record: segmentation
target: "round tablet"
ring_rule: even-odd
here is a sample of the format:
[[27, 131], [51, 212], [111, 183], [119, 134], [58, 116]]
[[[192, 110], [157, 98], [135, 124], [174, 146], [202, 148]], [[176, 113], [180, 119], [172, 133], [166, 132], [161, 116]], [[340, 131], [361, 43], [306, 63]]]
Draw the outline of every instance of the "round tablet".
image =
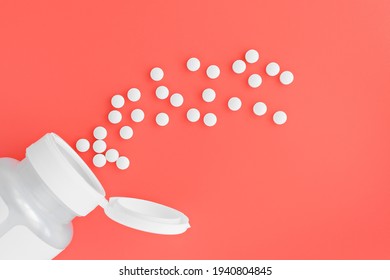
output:
[[270, 76], [275, 76], [279, 74], [280, 70], [280, 66], [275, 62], [273, 62], [269, 63], [266, 67], [266, 73]]
[[96, 140], [93, 144], [93, 150], [97, 153], [102, 153], [106, 150], [107, 146], [105, 142], [106, 141], [100, 140]]
[[159, 86], [158, 88], [157, 86], [156, 92], [155, 90], [156, 97], [162, 100], [167, 98], [169, 95], [169, 89], [165, 86]]
[[287, 114], [285, 112], [281, 111], [276, 111], [278, 112], [275, 112], [273, 116], [273, 120], [276, 124], [280, 125], [284, 124], [287, 120]]
[[94, 129], [93, 134], [95, 138], [95, 139], [99, 139], [101, 140], [106, 138], [107, 136], [107, 131], [104, 127], [100, 126], [99, 126]]
[[217, 118], [215, 114], [211, 113], [207, 113], [204, 117], [203, 120], [205, 125], [210, 127], [215, 125], [217, 122]]
[[111, 99], [111, 103], [114, 108], [120, 108], [124, 106], [125, 100], [123, 96], [121, 95], [114, 95]]
[[200, 118], [200, 114], [199, 110], [195, 108], [192, 108], [187, 111], [187, 119], [191, 122], [197, 122]]
[[119, 152], [115, 149], [110, 149], [106, 151], [105, 156], [107, 161], [112, 163], [117, 161], [116, 160], [119, 158]]
[[128, 99], [133, 102], [137, 102], [141, 97], [141, 93], [139, 89], [137, 88], [132, 88], [128, 90], [127, 95]]
[[202, 94], [202, 97], [205, 102], [211, 102], [215, 100], [216, 96], [216, 94], [214, 90], [210, 88], [208, 88], [204, 90]]
[[244, 72], [246, 69], [246, 63], [242, 60], [236, 60], [232, 65], [232, 69], [236, 74], [240, 74]]
[[211, 79], [216, 79], [220, 74], [220, 70], [218, 66], [214, 65], [210, 65], [207, 69], [206, 72], [207, 76]]
[[230, 98], [228, 102], [228, 106], [231, 111], [237, 111], [241, 108], [242, 104], [241, 100], [237, 97], [234, 97]]
[[106, 161], [106, 157], [102, 154], [96, 154], [93, 158], [93, 163], [96, 167], [100, 168], [104, 166], [105, 165], [107, 160]]
[[248, 83], [250, 87], [255, 88], [259, 87], [261, 85], [262, 81], [262, 79], [260, 75], [256, 74], [252, 74], [248, 79]]
[[265, 103], [261, 102], [257, 102], [253, 107], [253, 111], [255, 115], [260, 116], [264, 115], [266, 113], [267, 109], [267, 107]]
[[163, 79], [164, 75], [164, 73], [162, 69], [158, 67], [156, 67], [152, 69], [150, 73], [150, 77], [155, 81], [159, 81]]
[[252, 49], [250, 50], [248, 50], [245, 55], [245, 60], [249, 63], [253, 63], [257, 62], [259, 58], [259, 54], [256, 50]]
[[88, 140], [86, 139], [79, 139], [76, 143], [76, 149], [80, 152], [87, 152], [89, 150], [90, 146], [90, 144]]
[[156, 117], [156, 123], [160, 126], [166, 126], [169, 122], [169, 117], [166, 113], [160, 112], [162, 113], [158, 113]]
[[187, 69], [190, 71], [194, 72], [198, 70], [199, 70], [200, 66], [200, 62], [198, 58], [193, 57], [191, 58], [187, 61]]
[[108, 120], [113, 124], [115, 124], [119, 123], [122, 119], [122, 114], [120, 112], [116, 110], [112, 110], [109, 114], [108, 116]]
[[179, 107], [183, 104], [184, 100], [183, 96], [181, 94], [177, 93], [173, 94], [170, 98], [170, 101], [171, 105], [175, 107]]
[[119, 168], [117, 169], [124, 170], [128, 168], [130, 164], [130, 160], [126, 157], [125, 156], [121, 156], [117, 159], [116, 164], [117, 167]]
[[139, 122], [143, 121], [145, 116], [144, 112], [140, 109], [134, 109], [131, 113], [131, 118], [133, 121], [138, 123]]
[[133, 134], [133, 129], [129, 126], [123, 126], [120, 130], [120, 132], [119, 132], [122, 139], [127, 140], [131, 138], [132, 138]]
[[294, 79], [294, 77], [292, 73], [293, 72], [287, 71], [285, 71], [281, 73], [280, 78], [280, 82], [284, 85], [288, 85], [292, 83]]

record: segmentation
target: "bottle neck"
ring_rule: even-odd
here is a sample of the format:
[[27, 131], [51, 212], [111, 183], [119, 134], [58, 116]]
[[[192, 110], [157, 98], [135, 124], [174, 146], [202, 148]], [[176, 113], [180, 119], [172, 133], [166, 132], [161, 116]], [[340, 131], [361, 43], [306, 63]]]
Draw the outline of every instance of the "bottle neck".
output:
[[58, 221], [58, 222], [66, 224], [72, 221], [77, 215], [70, 209], [60, 201], [45, 183], [37, 173], [27, 158], [25, 158], [18, 164], [17, 168], [17, 172], [21, 181], [21, 184], [29, 187], [24, 188], [26, 196], [29, 196], [32, 206], [37, 211], [39, 211], [43, 214]]

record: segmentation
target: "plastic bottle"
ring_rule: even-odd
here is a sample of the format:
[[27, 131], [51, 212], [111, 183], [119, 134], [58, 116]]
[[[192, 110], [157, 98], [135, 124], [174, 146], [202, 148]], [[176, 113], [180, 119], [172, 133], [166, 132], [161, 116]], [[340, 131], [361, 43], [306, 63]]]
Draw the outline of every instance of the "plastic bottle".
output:
[[185, 232], [189, 227], [188, 219], [183, 213], [168, 207], [153, 202], [132, 198], [116, 197], [106, 200], [104, 190], [97, 178], [84, 162], [70, 146], [56, 134], [50, 132], [26, 149], [26, 158], [21, 161], [9, 158], [0, 158], [0, 259], [52, 259], [67, 247], [71, 241], [73, 233], [72, 220], [78, 216], [85, 216], [98, 206], [103, 207], [107, 216], [113, 220], [123, 225], [147, 232], [162, 234], [179, 234]]

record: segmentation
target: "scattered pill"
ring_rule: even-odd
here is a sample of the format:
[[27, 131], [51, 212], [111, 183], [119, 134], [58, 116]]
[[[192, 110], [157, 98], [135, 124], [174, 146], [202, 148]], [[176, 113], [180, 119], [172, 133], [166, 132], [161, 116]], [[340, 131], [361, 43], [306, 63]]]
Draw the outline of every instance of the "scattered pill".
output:
[[[130, 160], [124, 156], [120, 156], [116, 149], [107, 149], [107, 145], [104, 140], [107, 136], [107, 130], [102, 126], [97, 126], [93, 132], [93, 136], [97, 139], [92, 145], [92, 149], [97, 153], [93, 158], [93, 164], [97, 167], [103, 167], [107, 162], [116, 163], [117, 167], [122, 170], [127, 169], [130, 165]], [[259, 59], [259, 54], [257, 50], [252, 49], [245, 52], [245, 60], [239, 59], [233, 62], [232, 67], [233, 72], [237, 74], [241, 74], [245, 72], [247, 67], [247, 63], [256, 63]], [[280, 74], [280, 66], [275, 62], [271, 62], [267, 64], [265, 71], [267, 75], [272, 77]], [[283, 85], [290, 85], [294, 80], [294, 76], [292, 72], [288, 71], [283, 71], [278, 78]], [[114, 108], [119, 109], [125, 105], [125, 100], [124, 95], [117, 94], [111, 97], [111, 104]], [[228, 101], [228, 108], [232, 111], [236, 111], [240, 110], [242, 106], [242, 100], [238, 97], [231, 97]], [[189, 122], [198, 122], [201, 116], [199, 109], [194, 108], [190, 108], [187, 112], [186, 116]], [[186, 66], [189, 71], [194, 72], [200, 69], [201, 64], [198, 58], [193, 57], [187, 60]], [[209, 65], [206, 70], [207, 77], [211, 79], [219, 78], [221, 69], [216, 65]], [[168, 87], [160, 85], [156, 88], [155, 93], [156, 97], [162, 100], [168, 98], [170, 93]], [[122, 114], [117, 110], [111, 110], [108, 115], [108, 119], [113, 125], [122, 122]], [[253, 88], [258, 88], [262, 83], [262, 77], [258, 74], [251, 74], [248, 79], [249, 86]], [[287, 114], [282, 111], [278, 111], [273, 114], [273, 120], [275, 124], [281, 125], [287, 122]], [[155, 120], [158, 126], [167, 126], [170, 120], [167, 113], [161, 112], [156, 115]], [[90, 142], [86, 139], [81, 138], [76, 143], [76, 149], [80, 152], [87, 152], [91, 147]], [[183, 105], [184, 101], [183, 95], [179, 93], [175, 93], [170, 96], [170, 102], [172, 106], [179, 107]], [[258, 116], [263, 116], [267, 111], [266, 103], [258, 102], [253, 105], [253, 113]], [[208, 113], [203, 116], [203, 123], [209, 127], [215, 126], [217, 122], [217, 116], [213, 113]], [[206, 88], [202, 93], [202, 99], [206, 102], [213, 102], [216, 97], [216, 92], [210, 88]], [[159, 67], [155, 67], [150, 72], [151, 79], [158, 82], [164, 78], [164, 71]], [[127, 98], [133, 102], [139, 101], [141, 97], [140, 89], [132, 88], [127, 91]], [[131, 119], [135, 122], [142, 122], [146, 116], [142, 109], [134, 109], [131, 113]], [[120, 137], [127, 140], [133, 137], [133, 129], [129, 126], [124, 126], [119, 130]]]
[[256, 50], [252, 49], [250, 50], [248, 50], [245, 55], [245, 60], [249, 63], [253, 63], [257, 62], [259, 58], [259, 54]]
[[241, 108], [242, 104], [241, 100], [237, 97], [233, 97], [229, 99], [228, 104], [229, 109], [233, 111], [237, 111]]
[[126, 157], [125, 156], [121, 156], [117, 159], [116, 164], [117, 167], [119, 168], [117, 169], [124, 170], [128, 168], [130, 164], [130, 160]]
[[210, 127], [215, 125], [217, 122], [217, 118], [215, 114], [211, 113], [207, 113], [204, 117], [203, 120], [205, 125]]
[[120, 130], [120, 132], [119, 132], [122, 139], [127, 140], [131, 138], [132, 138], [133, 134], [133, 129], [129, 126], [123, 126]]
[[236, 74], [240, 74], [244, 72], [246, 69], [246, 63], [242, 60], [236, 60], [232, 65], [232, 69]]
[[250, 87], [255, 88], [259, 87], [261, 85], [262, 81], [262, 79], [260, 75], [256, 74], [252, 74], [248, 79], [248, 83]]
[[264, 115], [267, 111], [267, 107], [265, 103], [261, 102], [257, 102], [253, 107], [253, 111], [255, 115], [260, 116]]
[[210, 88], [208, 88], [204, 90], [202, 94], [202, 97], [205, 102], [211, 102], [215, 100], [216, 96], [216, 94], [214, 90]]
[[102, 153], [106, 150], [107, 146], [105, 142], [106, 141], [100, 140], [96, 140], [93, 144], [93, 150], [97, 153]]
[[134, 109], [131, 113], [131, 118], [133, 121], [138, 123], [139, 122], [143, 121], [145, 116], [144, 112], [140, 109]]
[[159, 81], [163, 79], [164, 75], [164, 73], [162, 69], [158, 67], [156, 67], [152, 69], [150, 73], [150, 77], [155, 81]]
[[114, 95], [111, 99], [111, 103], [114, 108], [120, 108], [124, 106], [125, 100], [123, 96], [119, 95]]
[[270, 76], [275, 76], [279, 74], [280, 70], [280, 66], [275, 62], [273, 62], [269, 63], [266, 67], [266, 73]]
[[76, 143], [76, 149], [80, 152], [87, 152], [89, 150], [90, 146], [90, 144], [88, 140], [86, 139], [79, 139]]
[[106, 157], [102, 154], [96, 154], [93, 158], [93, 163], [96, 167], [100, 168], [104, 166], [105, 165], [107, 160], [106, 161]]
[[170, 98], [170, 101], [171, 105], [175, 107], [179, 107], [183, 104], [184, 100], [183, 96], [181, 94], [177, 93], [173, 94]]
[[113, 124], [115, 124], [119, 123], [122, 119], [122, 115], [119, 111], [115, 110], [113, 110], [109, 113], [108, 117], [109, 121]]
[[157, 87], [157, 88], [155, 92], [156, 93], [156, 97], [162, 100], [167, 98], [169, 95], [169, 89], [165, 86], [161, 86]]
[[96, 139], [97, 139], [101, 140], [106, 138], [107, 136], [107, 131], [104, 127], [100, 126], [99, 126], [94, 129], [93, 134], [95, 138]]
[[276, 111], [278, 112], [275, 112], [273, 116], [273, 120], [276, 124], [280, 125], [284, 124], [287, 120], [287, 114], [285, 112], [281, 111]]
[[197, 122], [200, 118], [200, 114], [199, 110], [195, 108], [192, 108], [187, 111], [187, 119], [191, 122]]
[[160, 126], [166, 126], [169, 122], [169, 117], [166, 113], [160, 112], [162, 113], [158, 113], [156, 117], [156, 123]]
[[128, 90], [127, 96], [129, 100], [133, 102], [137, 102], [141, 97], [141, 93], [139, 89], [137, 88], [132, 88]]
[[216, 79], [220, 74], [220, 70], [218, 66], [214, 65], [210, 65], [207, 69], [206, 72], [207, 76], [211, 79]]
[[187, 66], [188, 70], [194, 72], [198, 70], [199, 70], [200, 66], [200, 62], [198, 58], [193, 57], [191, 58], [187, 61]]
[[110, 149], [106, 151], [105, 156], [107, 161], [112, 163], [117, 161], [116, 160], [119, 158], [119, 152], [115, 149]]
[[285, 71], [281, 73], [280, 78], [280, 82], [285, 85], [288, 85], [292, 83], [294, 79], [294, 77], [292, 73], [292, 72], [289, 71]]

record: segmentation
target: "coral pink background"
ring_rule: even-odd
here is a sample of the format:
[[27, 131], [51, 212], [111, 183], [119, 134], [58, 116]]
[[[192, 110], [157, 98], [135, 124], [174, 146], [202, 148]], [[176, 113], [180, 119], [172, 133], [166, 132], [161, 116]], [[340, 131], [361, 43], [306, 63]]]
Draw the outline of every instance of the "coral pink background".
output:
[[[92, 151], [82, 156], [104, 184], [108, 196], [128, 196], [152, 200], [177, 208], [189, 216], [192, 228], [180, 236], [159, 236], [128, 229], [109, 220], [100, 209], [74, 221], [74, 240], [57, 259], [360, 259], [390, 259], [390, 243], [390, 2], [386, 0], [324, 1], [128, 1], [0, 1], [0, 155], [23, 159], [26, 147], [48, 132], [56, 132], [73, 146], [79, 137], [91, 139], [94, 126], [103, 125], [109, 129], [108, 144], [131, 158], [131, 167], [123, 173], [111, 164], [99, 170], [91, 165]], [[106, 119], [111, 96], [117, 93], [125, 94], [130, 87], [138, 87], [144, 95], [138, 104], [125, 103], [123, 124], [133, 125], [134, 139], [125, 142], [118, 137], [119, 126], [109, 125]], [[267, 63], [276, 60], [284, 70], [293, 70], [296, 79], [291, 86], [282, 86], [276, 78], [266, 77], [264, 70]], [[200, 123], [190, 124], [184, 117], [189, 106], [197, 106], [202, 113], [215, 112], [218, 116], [218, 124], [211, 129]], [[155, 99], [154, 90], [160, 84], [182, 93], [186, 99], [183, 107], [175, 110], [168, 102]], [[250, 48], [258, 49], [261, 57], [258, 63], [249, 66], [243, 75], [234, 75], [230, 65]], [[227, 110], [226, 101], [235, 94], [243, 99], [243, 109], [234, 113]], [[211, 104], [203, 103], [199, 94], [206, 87], [214, 87], [218, 98]], [[193, 55], [201, 59], [201, 70], [192, 74], [185, 69], [185, 61]], [[165, 69], [165, 77], [161, 83], [152, 82], [147, 75], [154, 65]], [[154, 123], [154, 115], [160, 111], [169, 112], [172, 121], [162, 129]], [[263, 85], [257, 89], [248, 88], [245, 80], [252, 73], [263, 75]], [[145, 122], [132, 124], [128, 114], [138, 106], [146, 112]], [[262, 117], [255, 117], [250, 110], [257, 100], [268, 104], [268, 113]], [[222, 75], [216, 80], [209, 80], [205, 75], [206, 65], [218, 64]], [[272, 115], [278, 109], [288, 113], [288, 121], [283, 127], [273, 124]]]

